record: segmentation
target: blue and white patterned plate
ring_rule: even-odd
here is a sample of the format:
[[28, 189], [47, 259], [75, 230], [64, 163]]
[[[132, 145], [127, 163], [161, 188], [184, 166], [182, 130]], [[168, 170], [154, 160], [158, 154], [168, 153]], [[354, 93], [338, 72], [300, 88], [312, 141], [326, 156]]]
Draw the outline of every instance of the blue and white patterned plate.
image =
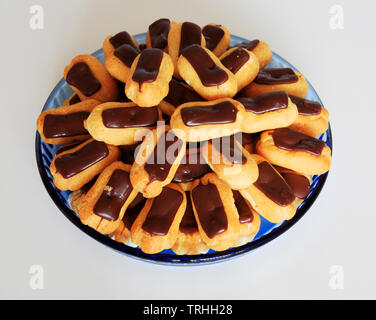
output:
[[[328, 173], [313, 177], [308, 197], [299, 205], [296, 214], [291, 220], [276, 224], [271, 223], [261, 216], [261, 224], [260, 229], [253, 241], [242, 246], [219, 252], [211, 250], [207, 254], [193, 255], [175, 255], [172, 250], [165, 250], [157, 254], [145, 254], [139, 248], [126, 245], [115, 241], [109, 237], [101, 234], [89, 227], [81, 223], [79, 218], [71, 209], [68, 199], [70, 192], [58, 190], [53, 183], [53, 179], [50, 172], [49, 167], [58, 147], [43, 142], [37, 131], [35, 143], [37, 163], [42, 180], [49, 194], [57, 206], [64, 215], [80, 229], [93, 238], [105, 245], [123, 254], [154, 263], [184, 265], [205, 264], [223, 261], [241, 255], [254, 249], [274, 239], [290, 228], [294, 224], [306, 213], [318, 196], [326, 180]], [[49, 96], [42, 110], [43, 111], [59, 107], [63, 104], [64, 100], [71, 96], [73, 92], [64, 79], [61, 79]], [[273, 53], [273, 58], [267, 67], [289, 67], [296, 70], [291, 64], [275, 53]], [[312, 86], [309, 84], [307, 99], [313, 100], [323, 104]], [[332, 149], [332, 137], [330, 127], [328, 131], [319, 137], [330, 147]], [[235, 36], [231, 36], [231, 46], [246, 40], [246, 39]], [[104, 62], [103, 50], [101, 49], [92, 54], [101, 61]], [[136, 40], [140, 43], [145, 43], [146, 33], [135, 35]]]

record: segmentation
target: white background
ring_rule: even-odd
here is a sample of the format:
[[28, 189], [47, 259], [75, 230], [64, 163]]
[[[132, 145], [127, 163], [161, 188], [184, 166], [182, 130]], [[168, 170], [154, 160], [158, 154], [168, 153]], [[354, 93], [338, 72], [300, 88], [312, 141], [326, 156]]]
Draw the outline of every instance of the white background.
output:
[[[376, 271], [375, 239], [376, 212], [374, 204], [376, 194], [374, 190], [375, 172], [374, 160], [376, 111], [375, 98], [375, 56], [376, 6], [374, 1], [330, 1], [241, 1], [237, 0], [105, 1], [0, 0], [1, 51], [0, 56], [1, 124], [0, 183], [1, 215], [0, 248], [0, 298], [44, 298], [187, 299], [332, 298], [375, 298]], [[277, 239], [255, 251], [231, 261], [207, 266], [189, 267], [169, 267], [142, 262], [121, 255], [98, 243], [82, 232], [63, 216], [51, 200], [40, 179], [34, 153], [34, 144], [36, 120], [49, 94], [63, 74], [63, 69], [75, 55], [97, 51], [106, 36], [124, 30], [136, 34], [146, 31], [148, 25], [160, 17], [168, 17], [178, 21], [192, 21], [202, 25], [211, 22], [223, 24], [234, 34], [250, 39], [259, 38], [270, 44], [273, 50], [296, 66], [310, 81], [329, 110], [334, 139], [333, 164], [326, 185], [313, 207], [294, 227]], [[45, 17], [44, 30], [30, 30], [30, 6], [35, 4], [43, 5]], [[44, 290], [32, 290], [29, 285], [30, 278], [29, 269], [34, 263], [44, 268]], [[340, 4], [344, 11], [344, 30], [330, 29], [331, 5]], [[332, 265], [341, 265], [344, 271], [344, 290], [333, 290], [330, 286]]]

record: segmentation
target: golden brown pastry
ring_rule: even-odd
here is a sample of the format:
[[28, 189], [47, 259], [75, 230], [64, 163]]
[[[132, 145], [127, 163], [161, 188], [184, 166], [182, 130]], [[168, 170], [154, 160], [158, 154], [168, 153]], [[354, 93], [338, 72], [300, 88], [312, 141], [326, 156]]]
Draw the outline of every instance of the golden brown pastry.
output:
[[133, 188], [129, 178], [130, 165], [125, 164], [120, 161], [116, 161], [111, 164], [101, 172], [95, 183], [85, 195], [79, 206], [79, 215], [82, 223], [91, 227], [99, 232], [106, 234], [110, 234], [116, 230], [122, 220], [124, 213], [130, 204], [135, 198], [138, 192]]
[[84, 121], [89, 117], [90, 113], [100, 102], [93, 99], [89, 99], [73, 105], [62, 106], [55, 109], [50, 109], [41, 113], [37, 121], [37, 129], [43, 141], [50, 144], [67, 144], [88, 139], [90, 136], [84, 125]]
[[250, 154], [242, 146], [233, 135], [207, 141], [203, 145], [202, 150], [203, 156], [211, 168], [217, 175], [221, 179], [229, 185], [231, 189], [237, 190], [246, 188], [256, 181], [258, 177], [258, 171], [257, 164]]
[[317, 102], [297, 97], [298, 96], [289, 95], [289, 96], [293, 103], [297, 106], [298, 114], [296, 119], [289, 127], [294, 130], [304, 133], [313, 137], [317, 137], [326, 132], [328, 128], [329, 114], [328, 110], [323, 107]]
[[246, 133], [254, 133], [266, 130], [289, 126], [297, 119], [298, 113], [296, 105], [292, 102], [284, 91], [280, 91], [278, 92], [271, 92], [253, 98], [249, 97], [244, 97], [236, 99], [244, 106], [245, 111], [242, 123], [242, 131]]
[[225, 52], [229, 45], [231, 40], [231, 35], [227, 28], [222, 25], [219, 25], [214, 23], [210, 23], [202, 28], [202, 32], [205, 38], [206, 42], [206, 48], [213, 52], [217, 57], [221, 56]]
[[255, 97], [267, 93], [271, 92], [284, 91], [289, 94], [295, 95], [303, 98], [306, 96], [308, 89], [308, 84], [304, 76], [300, 73], [289, 68], [270, 68], [268, 69], [261, 69], [258, 74], [254, 81], [244, 88], [242, 92], [244, 96], [249, 97]]
[[66, 81], [72, 88], [81, 100], [94, 99], [101, 102], [116, 101], [118, 98], [118, 85], [98, 59], [90, 55], [85, 54], [83, 55], [79, 55], [72, 59], [71, 63], [64, 68], [64, 77]]
[[134, 222], [131, 231], [131, 237], [133, 242], [140, 247], [143, 252], [151, 254], [160, 252], [162, 250], [171, 248], [176, 241], [180, 223], [184, 214], [186, 206], [186, 196], [184, 191], [176, 184], [169, 184], [163, 188], [162, 192], [156, 197], [147, 200], [144, 207]]
[[169, 85], [174, 69], [172, 61], [169, 55], [165, 53], [160, 49], [154, 48], [143, 50], [135, 59], [132, 64], [129, 76], [126, 82], [125, 91], [126, 96], [140, 107], [152, 107], [157, 105], [161, 102], [163, 98], [167, 96], [169, 89]]
[[203, 240], [211, 249], [219, 251], [225, 250], [234, 245], [238, 239], [239, 229], [239, 216], [234, 203], [234, 199], [230, 188], [227, 184], [217, 177], [215, 173], [208, 173], [200, 179], [195, 180], [192, 186], [191, 197], [193, 209], [201, 236]]
[[178, 59], [182, 51], [187, 47], [194, 44], [197, 44], [204, 47], [206, 43], [200, 27], [196, 24], [191, 22], [184, 22], [182, 23], [173, 23], [170, 28], [168, 36], [168, 53], [173, 61], [174, 67], [174, 77], [179, 79], [180, 77], [177, 66]]
[[285, 220], [291, 219], [295, 214], [296, 210], [295, 197], [291, 189], [286, 182], [278, 172], [267, 160], [260, 156], [253, 154], [254, 159], [257, 161], [259, 172], [259, 176], [256, 182], [247, 188], [240, 190], [241, 195], [250, 202], [251, 206], [261, 215], [266, 219], [273, 223], [279, 223]]
[[109, 144], [116, 145], [132, 145], [141, 140], [141, 138], [150, 130], [156, 127], [158, 121], [162, 119], [161, 113], [157, 107], [143, 108], [131, 102], [122, 103], [108, 102], [97, 106], [91, 113], [85, 123], [85, 126], [92, 137], [98, 141], [103, 141]]
[[329, 170], [331, 162], [331, 150], [323, 141], [285, 127], [280, 129], [270, 130], [263, 132], [256, 147], [257, 152], [273, 164], [299, 172], [303, 174], [310, 175], [323, 174]]
[[62, 152], [56, 155], [52, 161], [50, 167], [50, 171], [53, 177], [54, 185], [61, 190], [69, 190], [74, 191], [79, 189], [94, 178], [96, 176], [106, 167], [113, 162], [118, 160], [120, 156], [120, 152], [118, 147], [110, 145], [106, 145], [105, 143], [90, 139], [73, 148]]
[[181, 51], [177, 64], [179, 74], [203, 99], [212, 100], [227, 97], [232, 98], [237, 92], [237, 82], [232, 72], [226, 68], [216, 56], [209, 50], [196, 44], [188, 47]]
[[173, 114], [170, 120], [171, 127], [177, 136], [184, 138], [188, 141], [193, 142], [203, 141], [233, 134], [241, 131], [241, 123], [242, 123], [245, 111], [242, 104], [235, 100], [226, 98], [205, 102], [190, 102], [179, 106]]

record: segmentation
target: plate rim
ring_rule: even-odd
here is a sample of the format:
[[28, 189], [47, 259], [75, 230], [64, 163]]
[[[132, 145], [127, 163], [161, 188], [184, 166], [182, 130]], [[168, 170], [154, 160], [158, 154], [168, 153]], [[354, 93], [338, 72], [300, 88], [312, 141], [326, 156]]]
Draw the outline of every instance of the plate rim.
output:
[[[64, 203], [53, 188], [44, 168], [41, 149], [42, 141], [38, 131], [36, 131], [35, 142], [35, 153], [38, 170], [45, 188], [53, 201], [63, 215], [82, 231], [95, 240], [119, 253], [132, 258], [146, 262], [172, 266], [202, 265], [228, 261], [234, 258], [241, 256], [266, 244], [283, 234], [299, 221], [307, 212], [316, 200], [318, 196], [321, 192], [330, 171], [323, 174], [318, 177], [318, 181], [309, 198], [305, 200], [293, 218], [285, 221], [280, 225], [276, 227], [266, 234], [257, 239], [238, 247], [234, 247], [223, 251], [194, 255], [154, 254], [147, 254], [143, 252], [137, 247], [132, 247], [116, 241], [109, 237], [100, 233], [88, 226], [82, 224], [78, 216], [69, 208]], [[43, 110], [51, 101], [56, 94], [66, 82], [63, 77], [53, 89], [49, 95], [42, 109]], [[328, 136], [328, 144], [333, 154], [333, 140], [330, 122], [326, 132]], [[250, 41], [239, 36], [231, 35], [231, 40], [242, 41]], [[274, 55], [297, 70], [294, 66], [282, 57], [273, 52]], [[307, 81], [322, 105], [322, 102], [314, 87]], [[134, 35], [135, 38], [145, 37], [146, 33], [142, 33]], [[103, 49], [97, 49], [92, 55], [98, 54]]]

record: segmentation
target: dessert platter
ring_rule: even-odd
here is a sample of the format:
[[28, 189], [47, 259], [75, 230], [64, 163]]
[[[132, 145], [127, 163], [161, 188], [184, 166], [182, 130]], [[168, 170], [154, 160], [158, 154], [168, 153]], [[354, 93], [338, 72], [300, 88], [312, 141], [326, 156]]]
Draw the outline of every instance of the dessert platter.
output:
[[37, 120], [36, 147], [37, 164], [44, 185], [57, 206], [69, 220], [94, 239], [124, 254], [148, 261], [167, 264], [202, 264], [226, 260], [252, 250], [274, 239], [287, 230], [304, 215], [316, 199], [324, 184], [331, 164], [332, 140], [329, 122], [329, 113], [304, 75], [270, 49], [270, 45], [261, 40], [248, 40], [232, 35], [225, 26], [211, 23], [201, 27], [194, 23], [159, 19], [148, 26], [146, 34], [133, 35], [124, 30], [105, 38], [101, 49], [92, 54], [78, 54], [64, 69], [64, 77], [53, 90]]

